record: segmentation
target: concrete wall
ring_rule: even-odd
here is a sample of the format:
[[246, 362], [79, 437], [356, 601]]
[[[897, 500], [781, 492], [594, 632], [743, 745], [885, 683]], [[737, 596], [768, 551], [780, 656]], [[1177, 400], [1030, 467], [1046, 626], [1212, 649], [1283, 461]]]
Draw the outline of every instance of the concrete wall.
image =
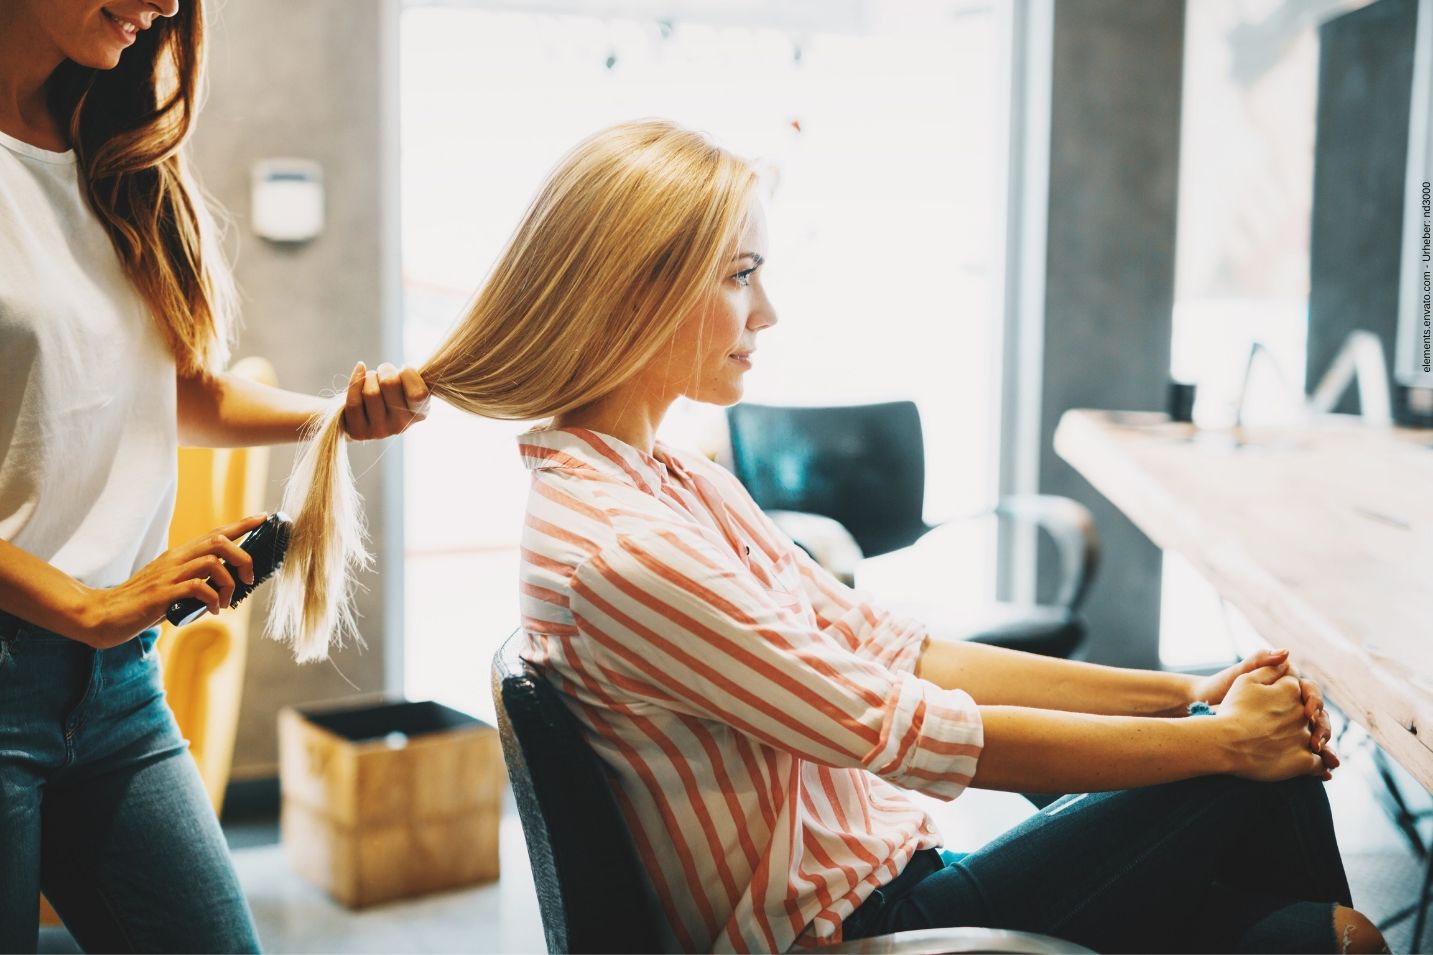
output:
[[[1059, 0], [1054, 5], [1053, 63], [1040, 428], [1039, 490], [1073, 497], [1092, 508], [1102, 539], [1102, 564], [1085, 612], [1091, 629], [1090, 660], [1126, 666], [1157, 666], [1161, 552], [1053, 451], [1051, 438], [1061, 414], [1069, 408], [1162, 409], [1168, 377], [1175, 268], [1175, 241], [1185, 5], [1183, 1]], [[1056, 574], [1053, 554], [1043, 554], [1040, 562], [1043, 586]]]
[[[229, 242], [243, 299], [245, 321], [236, 356], [262, 355], [275, 364], [281, 386], [311, 393], [342, 387], [355, 362], [400, 358], [384, 352], [383, 303], [388, 300], [385, 235], [391, 225], [382, 200], [387, 159], [383, 141], [384, 4], [376, 0], [232, 0], [211, 11], [210, 95], [194, 141], [194, 156], [205, 185], [233, 219]], [[344, 650], [332, 663], [297, 667], [286, 649], [253, 633], [235, 759], [235, 779], [274, 775], [276, 764], [275, 716], [280, 706], [383, 691], [385, 670], [384, 579], [370, 573], [357, 600], [367, 651]], [[280, 248], [249, 231], [249, 174], [254, 160], [276, 157], [305, 157], [323, 164], [327, 190], [327, 225], [321, 237], [300, 246]], [[354, 448], [350, 456], [365, 500], [375, 548], [389, 544], [390, 523], [382, 507], [389, 463], [375, 467], [380, 448], [368, 443]], [[276, 508], [294, 454], [282, 446], [272, 452], [268, 506]], [[401, 566], [380, 561], [379, 574], [401, 574]]]

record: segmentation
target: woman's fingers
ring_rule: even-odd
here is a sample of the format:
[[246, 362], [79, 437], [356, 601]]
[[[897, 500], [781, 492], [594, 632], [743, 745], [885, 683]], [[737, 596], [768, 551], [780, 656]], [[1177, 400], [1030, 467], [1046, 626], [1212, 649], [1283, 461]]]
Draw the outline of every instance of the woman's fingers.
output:
[[348, 436], [355, 440], [379, 439], [399, 434], [414, 421], [426, 418], [430, 396], [429, 390], [419, 374], [409, 366], [399, 369], [388, 362], [370, 371], [363, 362], [358, 362], [350, 378], [345, 400], [344, 425]]
[[1314, 728], [1313, 748], [1316, 752], [1321, 749], [1331, 737], [1331, 728], [1324, 704], [1322, 693], [1317, 684], [1310, 680], [1300, 678], [1300, 685], [1306, 717]]
[[1245, 658], [1241, 663], [1246, 672], [1265, 666], [1278, 666], [1287, 662], [1288, 654], [1288, 649], [1269, 650], [1265, 649]]
[[214, 600], [203, 600], [213, 613], [218, 613], [219, 609], [230, 605], [236, 584], [219, 557], [211, 555], [207, 555], [195, 559], [180, 567], [180, 580], [197, 582], [202, 588], [214, 594]]
[[356, 440], [366, 439], [369, 435], [369, 424], [363, 397], [363, 389], [368, 373], [364, 362], [358, 361], [350, 376], [345, 397], [344, 424], [345, 430], [349, 437]]
[[408, 366], [401, 370], [390, 363], [383, 363], [374, 370], [365, 370], [361, 382], [357, 381], [358, 367], [351, 381], [346, 404], [346, 421], [350, 437], [361, 440], [384, 438], [402, 433], [412, 422], [426, 418], [430, 396], [428, 388], [416, 371]]
[[1270, 689], [1280, 694], [1278, 710], [1282, 718], [1304, 727], [1307, 733], [1309, 725], [1303, 711], [1300, 689], [1298, 679], [1291, 675], [1284, 675], [1273, 682]]
[[[184, 574], [186, 569], [194, 560], [212, 557], [221, 564], [225, 561], [234, 566], [241, 579], [249, 583], [253, 582], [252, 557], [247, 553], [226, 533], [229, 527], [192, 542], [175, 555], [181, 566], [180, 574]], [[232, 526], [244, 526], [247, 522]]]
[[1273, 684], [1286, 676], [1287, 671], [1286, 664], [1278, 665], [1264, 665], [1248, 671], [1240, 675], [1236, 680], [1268, 685]]
[[400, 373], [401, 380], [407, 407], [417, 421], [427, 417], [430, 393], [427, 385], [417, 371], [411, 367], [405, 366]]
[[1314, 728], [1314, 739], [1313, 743], [1315, 751], [1320, 751], [1324, 749], [1331, 738], [1331, 725], [1326, 711], [1321, 705], [1312, 721]]
[[1213, 675], [1196, 681], [1192, 693], [1194, 699], [1204, 700], [1211, 704], [1221, 702], [1226, 696], [1233, 683], [1242, 675], [1266, 666], [1275, 666], [1286, 665], [1288, 653], [1287, 649], [1273, 650], [1266, 649], [1255, 652]]
[[407, 401], [399, 371], [391, 363], [383, 363], [378, 368], [376, 373], [384, 407], [385, 418], [392, 418], [396, 415], [406, 421], [408, 417], [407, 412]]
[[217, 592], [201, 579], [189, 579], [178, 584], [167, 599], [166, 606], [184, 598], [195, 598], [205, 605], [210, 613], [217, 614], [221, 609]]
[[1342, 762], [1330, 747], [1325, 747], [1316, 754], [1319, 761], [1319, 768], [1316, 774], [1320, 774], [1325, 781], [1332, 779], [1333, 772]]
[[[1301, 734], [1301, 747], [1311, 768], [1311, 774], [1319, 776], [1326, 781], [1332, 779], [1332, 770], [1338, 767], [1341, 761], [1332, 749], [1323, 745], [1325, 738], [1320, 735], [1323, 731], [1317, 724], [1305, 721]], [[1288, 681], [1302, 683], [1307, 682], [1288, 676]]]
[[261, 513], [244, 518], [237, 522], [217, 529], [217, 533], [229, 539], [234, 539], [255, 529], [263, 523], [268, 517], [268, 513]]
[[[1239, 675], [1267, 669], [1277, 670], [1282, 674], [1288, 672], [1288, 651], [1284, 649], [1278, 650], [1261, 650], [1241, 660], [1236, 666]], [[1269, 682], [1264, 679], [1259, 682]]]
[[378, 375], [375, 370], [369, 370], [366, 375], [362, 387], [363, 408], [366, 414], [368, 425], [367, 437], [372, 438], [382, 436], [382, 426], [386, 417], [382, 392], [379, 382]]
[[1312, 752], [1310, 747], [1308, 730], [1304, 729], [1302, 735], [1302, 739], [1296, 750], [1298, 763], [1302, 768], [1302, 772], [1306, 774], [1321, 776], [1328, 772], [1328, 767], [1320, 755]]
[[219, 608], [227, 607], [231, 604], [236, 582], [225, 566], [223, 560], [216, 556], [210, 556], [197, 560], [198, 570], [193, 576], [202, 576], [208, 586], [217, 592]]

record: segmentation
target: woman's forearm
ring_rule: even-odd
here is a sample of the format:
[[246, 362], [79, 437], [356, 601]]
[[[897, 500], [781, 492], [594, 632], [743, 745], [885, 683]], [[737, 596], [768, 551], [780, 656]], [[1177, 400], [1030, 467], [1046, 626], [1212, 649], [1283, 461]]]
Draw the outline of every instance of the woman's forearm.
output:
[[1236, 752], [1228, 745], [1226, 729], [1220, 719], [1207, 717], [1178, 720], [1138, 717], [1105, 716], [1013, 706], [980, 706], [984, 729], [984, 742], [971, 787], [1022, 792], [1094, 792], [1152, 785], [1210, 774], [1238, 771]]
[[966, 641], [929, 639], [923, 648], [915, 674], [942, 687], [965, 689], [978, 704], [996, 706], [1020, 706], [1094, 714], [1136, 716], [1182, 716], [1192, 699], [1195, 679], [1189, 675], [1113, 667], [1078, 661], [1071, 661]]
[[180, 375], [178, 379], [178, 418], [181, 444], [203, 447], [243, 447], [298, 441], [312, 418], [330, 405], [325, 400], [314, 396], [287, 391], [232, 375], [223, 373], [206, 378]]
[[93, 608], [93, 590], [47, 562], [5, 541], [0, 540], [0, 610], [57, 633], [78, 639], [90, 624], [85, 615]]

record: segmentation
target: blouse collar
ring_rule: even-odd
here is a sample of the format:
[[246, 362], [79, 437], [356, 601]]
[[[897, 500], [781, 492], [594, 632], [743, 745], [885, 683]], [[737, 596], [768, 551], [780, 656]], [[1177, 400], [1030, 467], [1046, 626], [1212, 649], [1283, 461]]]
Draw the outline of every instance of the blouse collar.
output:
[[519, 450], [525, 465], [531, 471], [554, 469], [595, 470], [654, 495], [669, 475], [668, 467], [658, 456], [671, 460], [664, 445], [658, 441], [654, 447], [655, 454], [649, 454], [613, 436], [583, 428], [559, 428], [545, 427], [526, 432], [518, 436]]

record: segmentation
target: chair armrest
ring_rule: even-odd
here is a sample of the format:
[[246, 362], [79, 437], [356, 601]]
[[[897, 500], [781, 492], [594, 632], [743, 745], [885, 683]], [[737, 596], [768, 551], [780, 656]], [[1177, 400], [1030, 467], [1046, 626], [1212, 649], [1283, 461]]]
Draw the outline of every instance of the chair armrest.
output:
[[993, 514], [1014, 520], [1028, 522], [1046, 531], [1055, 543], [1061, 564], [1061, 581], [1054, 603], [1074, 614], [1085, 600], [1098, 565], [1099, 541], [1092, 514], [1083, 504], [1063, 496], [1030, 494], [1005, 496], [994, 508], [958, 515], [932, 526], [929, 533]]
[[853, 955], [937, 955], [941, 953], [1022, 953], [1026, 955], [1056, 955], [1063, 952], [1072, 955], [1095, 955], [1089, 948], [1048, 936], [1024, 932], [974, 927], [955, 927], [907, 931], [861, 939], [819, 949], [823, 953], [849, 953]]
[[1008, 496], [1001, 499], [994, 510], [997, 515], [1020, 521], [1028, 521], [1045, 530], [1056, 544], [1061, 566], [1061, 583], [1055, 602], [1073, 613], [1078, 610], [1087, 594], [1098, 564], [1099, 542], [1092, 514], [1085, 506], [1074, 500], [1063, 496], [1030, 494]]
[[156, 647], [160, 657], [166, 699], [193, 758], [216, 813], [222, 810], [223, 800], [230, 775], [241, 702], [245, 655], [242, 643], [248, 631], [252, 606], [247, 604], [218, 618], [207, 616], [181, 629], [166, 625]]
[[848, 586], [854, 586], [855, 569], [863, 557], [862, 551], [853, 537], [841, 523], [829, 517], [807, 512], [774, 510], [766, 512], [774, 523], [819, 564]]

